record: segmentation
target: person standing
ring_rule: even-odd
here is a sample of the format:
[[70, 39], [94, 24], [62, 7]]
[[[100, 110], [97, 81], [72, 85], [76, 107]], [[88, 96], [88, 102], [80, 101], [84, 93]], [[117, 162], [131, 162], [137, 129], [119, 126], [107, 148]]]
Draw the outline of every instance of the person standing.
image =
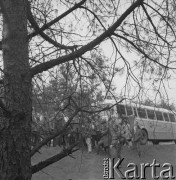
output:
[[117, 116], [119, 117], [110, 117], [109, 126], [109, 128], [112, 140], [111, 142], [110, 149], [110, 154], [111, 158], [116, 158], [116, 157], [120, 159], [121, 159], [121, 152], [124, 141], [124, 139], [121, 135], [122, 120], [121, 117]]
[[130, 130], [130, 126], [125, 119], [122, 125], [122, 134], [121, 132], [122, 135], [125, 139], [124, 145], [127, 145], [129, 147], [130, 146], [130, 142], [132, 138], [132, 134]]
[[86, 144], [88, 149], [88, 153], [91, 153], [92, 151], [92, 146], [91, 137], [91, 133], [89, 128], [85, 128], [84, 136]]
[[102, 121], [101, 126], [100, 133], [101, 131], [101, 137], [99, 141], [98, 140], [97, 150], [97, 154], [99, 154], [100, 146], [104, 147], [104, 148], [108, 147], [109, 143], [109, 136], [108, 131], [109, 133], [106, 121]]
[[91, 137], [87, 137], [86, 139], [86, 143], [88, 148], [88, 153], [91, 153], [92, 152], [92, 148]]
[[140, 143], [142, 136], [142, 132], [140, 127], [137, 121], [136, 120], [134, 126], [134, 130], [133, 145], [135, 150], [137, 150], [139, 158], [141, 155]]

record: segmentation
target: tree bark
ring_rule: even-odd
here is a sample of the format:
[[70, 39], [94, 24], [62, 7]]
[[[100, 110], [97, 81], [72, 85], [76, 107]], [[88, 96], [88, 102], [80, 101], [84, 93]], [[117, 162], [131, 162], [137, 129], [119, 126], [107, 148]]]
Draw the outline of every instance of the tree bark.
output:
[[2, 47], [3, 53], [4, 73], [4, 100], [5, 106], [10, 113], [5, 113], [2, 119], [2, 128], [0, 131], [0, 180], [30, 180], [32, 175], [31, 174], [30, 146], [31, 144], [31, 116], [32, 112], [31, 97], [31, 81], [30, 68], [28, 56], [27, 29], [27, 8], [26, 0], [2, 0], [1, 2], [3, 17], [3, 36]]

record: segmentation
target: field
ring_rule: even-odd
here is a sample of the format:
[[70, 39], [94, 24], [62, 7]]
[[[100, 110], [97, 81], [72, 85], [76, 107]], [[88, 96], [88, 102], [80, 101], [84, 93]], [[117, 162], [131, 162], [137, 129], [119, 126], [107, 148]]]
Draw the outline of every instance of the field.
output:
[[[67, 157], [52, 165], [33, 175], [32, 180], [103, 180], [103, 170], [104, 172], [103, 163], [103, 159], [108, 156], [102, 151], [98, 156], [95, 151], [89, 154], [85, 150], [83, 151], [79, 150], [72, 155], [74, 157]], [[142, 154], [141, 158], [139, 158], [136, 151], [126, 147], [123, 148], [122, 155], [124, 157], [124, 161], [122, 163], [121, 171], [124, 172], [129, 169], [127, 166], [130, 163], [135, 163], [138, 167], [139, 173], [140, 175], [140, 163], [152, 163], [155, 158], [157, 163], [160, 163], [160, 167], [156, 167], [156, 175], [159, 176], [161, 171], [168, 168], [162, 167], [164, 163], [170, 163], [173, 167], [173, 175], [176, 175], [176, 144], [163, 144], [161, 145], [151, 145], [141, 146]], [[50, 148], [42, 148], [42, 154], [37, 154], [32, 160], [33, 164], [50, 156], [59, 152], [60, 151], [59, 147], [54, 147]], [[146, 169], [146, 179], [148, 180], [152, 179], [151, 173], [151, 166]], [[120, 179], [116, 174], [115, 175], [115, 179]], [[165, 176], [170, 174], [166, 173]], [[162, 179], [161, 177], [158, 179]]]

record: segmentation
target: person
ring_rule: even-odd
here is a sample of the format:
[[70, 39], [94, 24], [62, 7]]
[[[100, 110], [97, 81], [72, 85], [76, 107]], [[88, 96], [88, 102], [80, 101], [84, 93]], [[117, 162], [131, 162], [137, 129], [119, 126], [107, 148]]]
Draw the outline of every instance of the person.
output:
[[93, 150], [96, 145], [96, 128], [94, 124], [92, 122], [91, 127], [91, 131], [90, 129], [91, 133], [91, 138], [92, 148]]
[[84, 131], [85, 131], [84, 134], [85, 141], [88, 149], [88, 153], [91, 153], [92, 151], [92, 147], [91, 136], [90, 129], [89, 128], [85, 128]]
[[88, 150], [88, 153], [91, 153], [92, 152], [92, 148], [91, 137], [89, 136], [87, 137], [86, 138], [86, 142]]
[[122, 137], [121, 132], [122, 128], [121, 130], [122, 124], [122, 119], [118, 114], [118, 117], [111, 117], [110, 120], [109, 124], [110, 132], [112, 139], [110, 147], [110, 157], [112, 158], [116, 158], [116, 157], [120, 159], [121, 159], [121, 152], [124, 141], [124, 137]]
[[124, 145], [128, 145], [126, 146], [130, 147], [130, 143], [132, 138], [132, 134], [130, 130], [130, 125], [126, 122], [128, 121], [124, 120], [122, 126], [122, 134], [121, 132], [122, 135], [125, 139]]
[[108, 131], [109, 133], [108, 128], [106, 122], [106, 120], [103, 120], [101, 123], [101, 127], [100, 131], [101, 133], [101, 137], [99, 141], [98, 140], [97, 150], [97, 154], [99, 154], [100, 146], [102, 146], [106, 151], [106, 147], [108, 147], [109, 143], [109, 135]]
[[137, 121], [135, 121], [134, 126], [134, 130], [133, 145], [135, 150], [137, 150], [139, 158], [140, 157], [141, 157], [140, 140], [141, 141], [142, 136], [142, 132], [140, 127]]

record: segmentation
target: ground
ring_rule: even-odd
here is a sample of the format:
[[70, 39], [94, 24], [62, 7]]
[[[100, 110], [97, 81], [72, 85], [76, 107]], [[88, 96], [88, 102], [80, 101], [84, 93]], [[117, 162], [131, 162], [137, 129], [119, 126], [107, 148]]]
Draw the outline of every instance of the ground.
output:
[[[103, 170], [104, 172], [103, 159], [108, 156], [103, 152], [98, 155], [94, 152], [90, 154], [85, 151], [80, 150], [71, 155], [74, 157], [67, 157], [56, 163], [44, 169], [44, 170], [33, 175], [32, 180], [103, 180]], [[173, 175], [176, 176], [176, 144], [163, 144], [158, 145], [149, 145], [141, 146], [142, 154], [141, 158], [138, 157], [137, 152], [133, 150], [126, 147], [123, 148], [122, 155], [124, 158], [124, 162], [123, 160], [121, 170], [123, 173], [127, 170], [132, 169], [126, 166], [133, 162], [138, 166], [140, 174], [140, 163], [152, 163], [155, 158], [157, 163], [160, 163], [160, 167], [157, 167], [156, 175], [159, 176], [161, 171], [169, 167], [162, 167], [164, 163], [170, 163], [173, 167]], [[42, 159], [46, 158], [56, 153], [60, 150], [59, 147], [54, 147], [50, 148], [42, 148], [42, 154], [38, 154], [32, 158], [32, 163], [34, 164]], [[151, 169], [149, 166], [146, 170], [146, 179], [151, 180], [152, 178], [151, 173]], [[116, 174], [115, 175], [115, 179], [120, 179]], [[165, 176], [169, 174], [166, 172]], [[158, 179], [162, 179], [161, 177]]]

